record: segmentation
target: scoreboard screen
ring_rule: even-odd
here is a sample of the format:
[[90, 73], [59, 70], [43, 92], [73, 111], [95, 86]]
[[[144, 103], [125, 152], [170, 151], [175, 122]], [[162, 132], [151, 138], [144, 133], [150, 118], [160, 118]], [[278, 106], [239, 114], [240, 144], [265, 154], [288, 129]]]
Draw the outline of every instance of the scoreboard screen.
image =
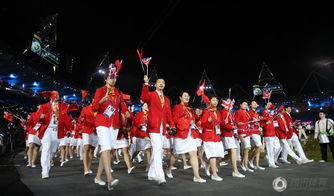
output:
[[38, 35], [34, 34], [34, 35], [31, 46], [31, 51], [35, 53], [47, 61], [56, 66], [58, 66], [60, 61], [60, 56], [51, 49], [49, 44], [45, 44], [41, 38]]

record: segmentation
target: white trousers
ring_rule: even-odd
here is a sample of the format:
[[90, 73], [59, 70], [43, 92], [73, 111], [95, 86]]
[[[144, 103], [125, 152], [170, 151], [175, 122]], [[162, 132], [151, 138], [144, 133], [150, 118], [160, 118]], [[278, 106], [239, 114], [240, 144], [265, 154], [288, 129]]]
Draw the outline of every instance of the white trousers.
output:
[[[305, 155], [304, 151], [300, 143], [298, 136], [294, 133], [293, 134], [292, 138], [287, 140], [289, 145], [291, 145], [292, 144], [300, 158], [303, 160], [307, 160], [306, 156]], [[286, 152], [288, 151], [284, 151], [282, 156], [284, 160], [287, 160], [288, 153]]]
[[281, 151], [283, 156], [285, 153], [289, 155], [296, 161], [302, 161], [302, 159], [295, 154], [290, 147], [290, 145], [288, 143], [287, 139], [280, 139], [280, 146], [281, 144], [280, 151], [276, 154], [275, 155], [275, 160], [277, 160], [280, 153]]
[[275, 154], [278, 153], [278, 152], [280, 148], [279, 139], [278, 141], [277, 137], [264, 137], [264, 141], [267, 154], [266, 156], [268, 163], [269, 166], [271, 166], [275, 165]]
[[162, 128], [162, 124], [160, 128], [160, 133], [149, 133], [151, 141], [152, 149], [152, 154], [150, 162], [150, 167], [148, 173], [148, 177], [154, 179], [152, 180], [160, 181], [165, 180], [165, 176], [164, 174], [162, 162], [163, 148], [163, 141]]
[[41, 161], [42, 171], [42, 175], [48, 175], [50, 170], [50, 162], [57, 150], [59, 142], [57, 136], [57, 128], [47, 128], [42, 139], [41, 140], [42, 147], [41, 154]]

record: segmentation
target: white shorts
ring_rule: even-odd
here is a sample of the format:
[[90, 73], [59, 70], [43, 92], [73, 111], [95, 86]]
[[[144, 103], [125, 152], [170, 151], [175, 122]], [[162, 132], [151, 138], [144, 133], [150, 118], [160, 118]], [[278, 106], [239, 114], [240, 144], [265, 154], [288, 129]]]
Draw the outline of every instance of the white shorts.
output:
[[68, 141], [68, 138], [66, 137], [59, 139], [60, 143], [59, 141], [59, 146], [66, 146]]
[[115, 129], [112, 127], [98, 126], [96, 128], [98, 139], [99, 144], [101, 148], [101, 152], [112, 149], [112, 144], [115, 143], [117, 138], [118, 132], [119, 129]]
[[196, 138], [197, 147], [201, 147], [203, 142], [202, 143], [202, 139], [198, 138]]
[[140, 151], [145, 150], [149, 148], [151, 148], [151, 142], [150, 138], [146, 137], [144, 138], [136, 138], [136, 142], [135, 147], [136, 145], [136, 151]]
[[92, 133], [93, 134], [82, 133], [82, 139], [83, 145], [90, 145], [94, 147], [96, 147], [98, 143], [98, 139], [96, 134]]
[[225, 136], [223, 137], [224, 143], [223, 141], [224, 145], [224, 146], [226, 150], [231, 149], [236, 149], [237, 147], [234, 136], [228, 137], [229, 136]]
[[77, 146], [77, 143], [78, 139], [73, 137], [70, 139], [70, 146]]
[[219, 158], [224, 158], [224, 149], [223, 145], [221, 141], [219, 142], [207, 142], [203, 141], [203, 147], [205, 154], [207, 158], [207, 159], [221, 157]]
[[191, 152], [196, 151], [197, 151], [197, 144], [196, 139], [194, 139], [191, 135], [191, 131], [189, 131], [188, 137], [184, 139], [175, 137], [174, 140], [174, 153], [177, 154], [182, 154]]
[[250, 140], [250, 136], [245, 137], [244, 138], [245, 134], [240, 134], [239, 137], [241, 141], [242, 147], [245, 148], [250, 148], [251, 147]]
[[163, 134], [162, 138], [163, 136], [163, 148], [166, 149], [173, 149], [174, 147], [174, 138], [173, 137], [169, 139], [165, 136]]
[[250, 136], [252, 140], [252, 144], [256, 146], [257, 147], [263, 146], [262, 145], [261, 136], [257, 134], [253, 134]]
[[34, 134], [29, 134], [28, 137], [28, 144], [33, 143], [34, 143], [40, 146], [41, 144], [41, 142], [39, 138], [38, 139], [38, 134], [32, 135]]

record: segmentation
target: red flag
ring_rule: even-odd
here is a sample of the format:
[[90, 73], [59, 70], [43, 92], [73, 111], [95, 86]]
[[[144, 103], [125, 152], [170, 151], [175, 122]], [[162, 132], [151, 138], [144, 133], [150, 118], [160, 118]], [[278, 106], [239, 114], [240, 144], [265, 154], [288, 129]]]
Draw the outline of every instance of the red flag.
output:
[[272, 91], [273, 90], [269, 91], [271, 92], [263, 91], [263, 97], [261, 98], [266, 99], [270, 99]]
[[122, 94], [123, 101], [124, 100], [130, 100], [130, 95], [126, 94]]
[[86, 90], [81, 90], [82, 98], [83, 98], [87, 97], [88, 93], [88, 91]]
[[68, 113], [74, 111], [79, 111], [79, 108], [77, 104], [72, 104], [68, 107], [67, 112]]
[[3, 115], [4, 119], [5, 119], [10, 122], [13, 122], [13, 117], [11, 113], [5, 112], [4, 113], [4, 117]]
[[197, 96], [200, 96], [204, 94], [205, 81], [204, 79], [203, 83], [202, 83], [197, 91]]
[[142, 59], [143, 53], [143, 49], [141, 47], [140, 52], [137, 48], [137, 53], [139, 58]]
[[203, 96], [202, 98], [204, 103], [209, 104], [210, 104], [210, 101], [208, 97], [206, 97], [208, 96], [203, 93], [202, 97]]

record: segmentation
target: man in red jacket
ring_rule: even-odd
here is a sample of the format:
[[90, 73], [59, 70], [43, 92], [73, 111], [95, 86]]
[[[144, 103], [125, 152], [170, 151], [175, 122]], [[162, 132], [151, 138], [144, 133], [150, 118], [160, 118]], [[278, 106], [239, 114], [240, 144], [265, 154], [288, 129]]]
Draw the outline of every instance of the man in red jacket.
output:
[[[313, 162], [313, 160], [310, 160], [306, 158], [304, 151], [299, 141], [298, 135], [298, 131], [294, 128], [291, 116], [291, 114], [290, 114], [292, 110], [290, 106], [288, 105], [286, 105], [285, 107], [284, 105], [285, 113], [283, 114], [289, 129], [288, 136], [287, 140], [289, 145], [293, 145], [299, 156], [305, 162]], [[282, 158], [284, 162], [288, 162], [287, 159], [287, 157], [288, 155], [286, 150], [282, 155]]]
[[141, 95], [141, 100], [147, 103], [149, 108], [148, 119], [148, 125], [147, 130], [149, 134], [151, 139], [152, 151], [151, 161], [149, 170], [148, 175], [148, 179], [158, 181], [159, 184], [166, 184], [162, 163], [163, 143], [163, 135], [166, 134], [166, 124], [168, 123], [172, 130], [175, 130], [175, 126], [171, 114], [170, 102], [168, 97], [163, 94], [163, 90], [165, 86], [165, 82], [164, 79], [157, 79], [155, 86], [157, 91], [150, 92], [148, 88], [148, 83], [149, 81], [148, 76], [144, 75], [144, 83]]
[[105, 76], [106, 85], [96, 90], [94, 100], [92, 104], [92, 108], [93, 112], [97, 112], [95, 123], [99, 144], [101, 148], [101, 154], [98, 171], [94, 182], [100, 185], [105, 185], [105, 182], [101, 180], [101, 176], [104, 168], [104, 170], [107, 176], [107, 188], [110, 192], [119, 182], [119, 179], [113, 179], [111, 172], [111, 151], [116, 141], [121, 124], [120, 118], [122, 113], [126, 113], [127, 119], [130, 115], [122, 97], [122, 93], [115, 87], [116, 83], [116, 77], [121, 65], [120, 63], [116, 70], [113, 64], [110, 64], [110, 69]]
[[279, 108], [277, 111], [278, 115], [273, 119], [276, 121], [277, 121], [278, 126], [275, 128], [277, 137], [279, 138], [281, 147], [279, 153], [278, 151], [275, 155], [275, 160], [276, 162], [280, 153], [281, 152], [289, 154], [296, 162], [299, 166], [300, 165], [304, 163], [302, 159], [295, 154], [290, 147], [287, 141], [287, 134], [289, 130], [285, 119], [283, 115], [285, 112], [283, 108]]
[[66, 130], [70, 130], [71, 123], [67, 114], [67, 110], [68, 106], [67, 104], [58, 102], [59, 98], [59, 93], [56, 91], [45, 91], [41, 93], [45, 97], [51, 98], [51, 101], [45, 104], [41, 105], [40, 112], [40, 118], [41, 126], [39, 129], [39, 135], [38, 135], [41, 140], [42, 148], [41, 157], [42, 175], [42, 179], [49, 178], [50, 162], [58, 147], [59, 143], [59, 139], [64, 138], [66, 134]]
[[273, 168], [277, 168], [280, 167], [275, 164], [275, 156], [276, 152], [280, 149], [280, 146], [278, 138], [276, 136], [273, 118], [273, 111], [275, 107], [271, 102], [267, 102], [265, 105], [265, 110], [261, 111], [261, 115], [263, 119], [263, 121], [261, 121], [261, 126], [263, 129], [263, 134], [266, 151], [267, 153], [266, 158], [268, 162], [269, 167]]

